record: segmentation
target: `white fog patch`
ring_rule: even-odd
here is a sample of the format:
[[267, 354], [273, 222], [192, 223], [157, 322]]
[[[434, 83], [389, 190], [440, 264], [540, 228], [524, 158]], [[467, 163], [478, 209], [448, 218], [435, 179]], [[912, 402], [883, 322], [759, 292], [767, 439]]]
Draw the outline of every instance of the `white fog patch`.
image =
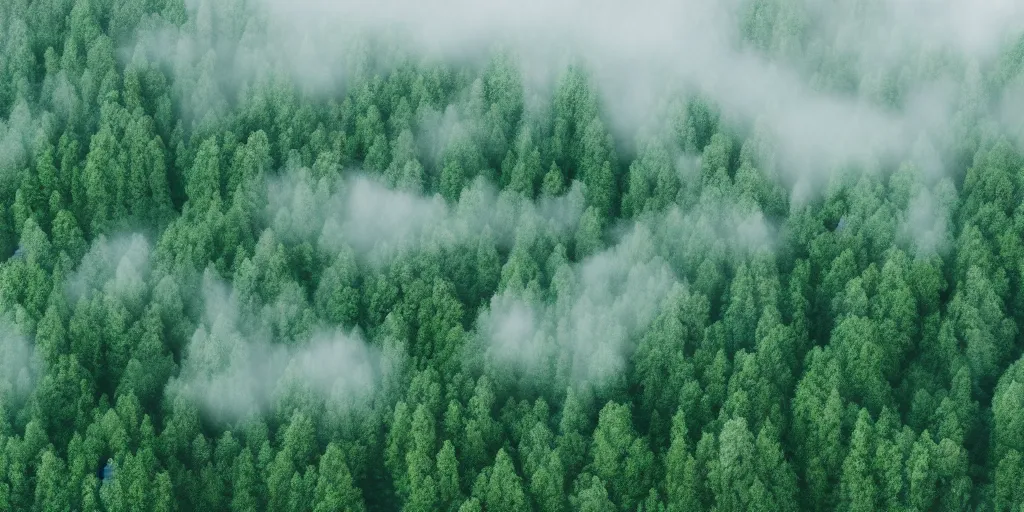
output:
[[1024, 75], [1007, 86], [1001, 99], [998, 112], [1000, 113], [998, 120], [1000, 124], [1000, 128], [1020, 147], [1024, 147], [1024, 125], [1021, 121], [1024, 117]]
[[39, 370], [40, 363], [36, 358], [33, 348], [8, 313], [2, 313], [0, 317], [0, 403], [10, 401], [19, 401], [25, 398], [31, 392], [34, 387]]
[[[929, 134], [943, 149], [955, 134], [947, 120], [961, 107], [961, 97], [970, 85], [968, 69], [998, 59], [998, 50], [1024, 33], [1024, 4], [1011, 0], [922, 0], [838, 1], [784, 0], [760, 2], [763, 20], [754, 17], [755, 0], [643, 0], [628, 2], [569, 0], [499, 0], [482, 3], [468, 0], [359, 2], [322, 0], [255, 0], [246, 4], [198, 0], [190, 2], [191, 18], [184, 31], [154, 29], [143, 35], [141, 47], [179, 64], [181, 69], [200, 68], [196, 82], [229, 84], [235, 89], [283, 71], [305, 89], [336, 93], [354, 76], [372, 76], [397, 64], [427, 60], [480, 64], [497, 51], [513, 54], [527, 85], [526, 98], [550, 94], [555, 81], [569, 64], [582, 63], [597, 84], [615, 130], [628, 133], [662, 115], [666, 95], [702, 93], [719, 106], [726, 119], [763, 124], [775, 140], [782, 177], [803, 196], [820, 190], [837, 167], [880, 159], [901, 161], [921, 134]], [[765, 49], [743, 41], [743, 25], [771, 23]], [[904, 83], [899, 108], [883, 107], [880, 102], [894, 76]], [[205, 94], [184, 98], [201, 113]], [[203, 63], [212, 51], [223, 65], [215, 68]]]
[[733, 220], [735, 223], [735, 233], [738, 241], [743, 245], [749, 248], [756, 248], [767, 247], [771, 241], [771, 237], [770, 228], [767, 223], [762, 212], [758, 211], [745, 215], [737, 213]]
[[27, 103], [23, 100], [19, 100], [12, 108], [9, 113], [0, 113], [0, 177], [5, 177], [9, 173], [17, 171], [28, 162], [28, 158], [31, 153], [33, 139], [41, 125], [40, 120], [34, 119]]
[[478, 329], [483, 339], [487, 360], [500, 374], [509, 366], [527, 378], [543, 381], [553, 377], [561, 381], [600, 386], [623, 374], [630, 349], [631, 339], [647, 327], [657, 314], [659, 306], [675, 281], [667, 263], [655, 254], [650, 232], [639, 225], [618, 244], [562, 271], [563, 281], [555, 285], [557, 298], [551, 303], [524, 293], [503, 292], [492, 298], [489, 310], [484, 311], [478, 320]]
[[144, 235], [133, 233], [108, 237], [102, 234], [95, 239], [76, 270], [67, 280], [67, 291], [72, 300], [87, 298], [94, 292], [101, 292], [115, 297], [138, 296], [146, 292], [151, 266], [151, 246]]
[[[340, 217], [344, 219], [339, 226], [344, 238], [360, 251], [369, 252], [377, 247], [386, 252], [402, 252], [412, 246], [424, 243], [431, 239], [442, 239], [449, 235], [453, 238], [468, 228], [467, 224], [471, 219], [461, 218], [449, 211], [441, 196], [424, 197], [387, 188], [367, 178], [350, 181], [346, 191]], [[324, 239], [333, 239], [332, 229], [324, 232]]]
[[357, 175], [335, 184], [323, 180], [313, 183], [307, 171], [297, 170], [271, 183], [268, 189], [268, 213], [273, 231], [286, 239], [315, 241], [333, 252], [348, 246], [372, 263], [385, 263], [410, 252], [455, 246], [472, 240], [487, 231], [501, 246], [511, 246], [518, 232], [526, 226], [536, 228], [537, 232], [570, 233], [575, 229], [583, 210], [583, 187], [576, 182], [566, 195], [556, 198], [545, 198], [535, 202], [513, 193], [499, 193], [483, 179], [478, 179], [463, 191], [458, 203], [450, 206], [438, 195], [428, 196], [389, 188], [370, 177]]
[[638, 337], [645, 331], [660, 312], [671, 289], [686, 282], [685, 274], [699, 267], [704, 258], [724, 254], [752, 257], [773, 249], [777, 231], [756, 208], [746, 207], [705, 194], [691, 211], [684, 211], [677, 207], [634, 223], [616, 244], [577, 263], [564, 263], [551, 278], [549, 299], [539, 295], [532, 289], [499, 291], [477, 319], [478, 342], [486, 365], [493, 374], [529, 382], [555, 382], [587, 386], [605, 386], [622, 378]]
[[952, 212], [948, 198], [949, 194], [956, 194], [952, 184], [947, 180], [937, 185], [937, 192], [922, 187], [911, 199], [902, 228], [903, 234], [911, 240], [918, 256], [926, 257], [943, 253], [952, 246], [951, 218]]
[[198, 401], [209, 414], [222, 419], [235, 419], [271, 408], [282, 395], [292, 392], [309, 393], [335, 407], [355, 406], [365, 403], [388, 376], [391, 366], [381, 350], [367, 343], [359, 333], [345, 330], [341, 327], [316, 329], [306, 338], [290, 344], [274, 340], [251, 314], [241, 309], [234, 291], [230, 286], [206, 275], [203, 284], [205, 315], [186, 349], [181, 374], [169, 384], [169, 389]]
[[700, 267], [703, 256], [709, 254], [726, 254], [745, 255], [774, 250], [778, 229], [769, 223], [760, 210], [742, 206], [705, 194], [693, 209], [685, 211], [675, 205], [651, 223], [656, 234], [655, 239], [659, 244], [659, 251], [678, 273]]

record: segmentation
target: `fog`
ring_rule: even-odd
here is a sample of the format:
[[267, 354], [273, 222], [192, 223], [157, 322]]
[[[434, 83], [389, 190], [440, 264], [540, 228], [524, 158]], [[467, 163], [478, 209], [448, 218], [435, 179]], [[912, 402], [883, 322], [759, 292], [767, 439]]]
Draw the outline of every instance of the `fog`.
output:
[[[404, 63], [438, 61], [482, 67], [497, 51], [510, 54], [522, 71], [528, 105], [547, 102], [568, 65], [581, 65], [597, 89], [613, 132], [629, 141], [639, 131], [670, 122], [672, 100], [700, 95], [709, 99], [731, 130], [755, 132], [765, 148], [757, 165], [778, 170], [794, 206], [822, 191], [841, 170], [911, 167], [916, 182], [897, 222], [920, 255], [942, 252], [949, 244], [951, 176], [964, 170], [951, 168], [965, 127], [995, 112], [996, 128], [1023, 142], [1024, 85], [981, 78], [1006, 65], [1000, 51], [1024, 33], [1024, 3], [1000, 0], [979, 3], [966, 0], [692, 0], [590, 1], [499, 0], [494, 2], [385, 0], [370, 3], [320, 0], [254, 0], [248, 4], [195, 0], [189, 3], [191, 19], [181, 31], [153, 25], [134, 50], [155, 53], [177, 65], [181, 91], [198, 91], [184, 98], [185, 113], [211, 115], [258, 80], [285, 73], [306, 92], [339, 97], [352, 83]], [[713, 252], [771, 250], [776, 230], [759, 211], [706, 196], [692, 212], [672, 208], [661, 217], [630, 225], [611, 247], [560, 270], [553, 297], [536, 297], [529, 291], [500, 291], [476, 320], [488, 363], [509, 366], [524, 374], [600, 385], [621, 374], [634, 340], [655, 317], [667, 292]], [[577, 183], [565, 197], [532, 202], [497, 190], [482, 178], [470, 184], [455, 203], [393, 187], [354, 171], [340, 181], [315, 180], [302, 168], [290, 168], [268, 184], [267, 220], [277, 236], [288, 242], [313, 241], [331, 252], [350, 248], [372, 264], [383, 264], [410, 252], [456, 246], [488, 231], [506, 249], [517, 243], [517, 234], [537, 225], [562, 237], [575, 231], [583, 209], [582, 190]], [[189, 364], [183, 373], [183, 385], [218, 410], [257, 407], [268, 402], [285, 375], [305, 374], [302, 383], [321, 391], [372, 389], [377, 355], [358, 335], [326, 329], [297, 347], [271, 345], [259, 334], [239, 334], [236, 315], [211, 315], [191, 340]], [[449, 140], [474, 129], [463, 125], [451, 109], [419, 117], [418, 157], [436, 161]], [[227, 293], [207, 302], [232, 304]]]
[[23, 100], [13, 106], [10, 113], [6, 118], [0, 116], [0, 178], [7, 178], [10, 172], [20, 171], [19, 167], [25, 165], [31, 152], [34, 138], [40, 128], [41, 120], [33, 118], [28, 106]]
[[139, 297], [146, 292], [150, 273], [151, 261], [151, 247], [145, 236], [137, 233], [100, 235], [93, 241], [89, 250], [82, 259], [74, 273], [67, 278], [66, 289], [73, 301], [90, 297], [93, 292], [102, 292], [113, 297]]
[[268, 187], [268, 217], [274, 231], [287, 239], [317, 242], [321, 247], [336, 252], [347, 246], [373, 264], [383, 264], [409, 252], [450, 247], [473, 240], [487, 230], [500, 246], [511, 246], [519, 230], [535, 228], [538, 233], [548, 232], [558, 235], [572, 232], [579, 220], [583, 204], [583, 186], [577, 183], [563, 196], [532, 201], [511, 193], [499, 194], [493, 186], [480, 178], [464, 189], [458, 202], [450, 206], [439, 196], [428, 196], [390, 188], [369, 176], [353, 173], [339, 182], [323, 180], [314, 181], [306, 170], [294, 170], [271, 182]]
[[[964, 105], [973, 92], [972, 72], [999, 64], [999, 50], [1024, 32], [1024, 4], [1010, 0], [832, 0], [824, 3], [807, 0], [644, 0], [633, 2], [562, 0], [554, 2], [540, 0], [476, 2], [457, 0], [424, 3], [407, 0], [364, 2], [320, 0], [253, 0], [242, 9], [239, 2], [188, 1], [193, 19], [183, 33], [153, 30], [142, 41], [160, 41], [165, 57], [209, 70], [211, 50], [230, 66], [218, 70], [220, 82], [238, 85], [281, 72], [291, 75], [304, 89], [338, 92], [354, 77], [383, 70], [410, 58], [481, 64], [497, 50], [512, 54], [524, 73], [528, 97], [548, 95], [568, 64], [582, 64], [597, 85], [615, 129], [626, 135], [664, 115], [667, 97], [700, 93], [712, 100], [731, 123], [741, 126], [756, 123], [766, 125], [778, 149], [783, 178], [792, 186], [818, 188], [837, 167], [911, 158], [912, 144], [923, 136], [944, 152], [956, 134], [948, 119], [965, 108], [989, 109], [988, 105]], [[1021, 95], [998, 94], [1000, 113], [1021, 110]], [[1018, 117], [1003, 116], [1002, 122], [1020, 133]], [[205, 92], [188, 96], [187, 102], [204, 102]], [[236, 16], [239, 8], [252, 15], [247, 21]]]
[[502, 367], [509, 364], [521, 370], [532, 380], [547, 381], [552, 377], [558, 381], [602, 385], [623, 372], [630, 339], [648, 325], [656, 314], [661, 301], [671, 287], [674, 278], [665, 261], [655, 255], [650, 232], [640, 226], [612, 248], [592, 256], [573, 268], [560, 269], [554, 285], [556, 298], [552, 304], [530, 294], [500, 293], [492, 298], [489, 311], [484, 312], [478, 322], [490, 360]]
[[773, 230], [760, 213], [749, 213], [739, 206], [705, 198], [701, 205], [688, 213], [674, 207], [663, 215], [636, 223], [611, 246], [577, 263], [564, 262], [552, 278], [550, 300], [529, 290], [504, 290], [495, 295], [477, 320], [480, 347], [491, 371], [527, 381], [600, 387], [614, 383], [622, 376], [637, 339], [651, 324], [663, 307], [673, 286], [685, 284], [687, 271], [698, 268], [701, 258], [709, 253], [732, 254], [741, 258], [770, 250], [775, 238]]
[[39, 362], [35, 357], [33, 348], [15, 323], [11, 314], [3, 313], [0, 317], [0, 406], [9, 401], [19, 401], [25, 398], [32, 389], [39, 369]]
[[188, 344], [180, 375], [169, 384], [169, 393], [179, 393], [198, 401], [210, 415], [229, 421], [272, 408], [277, 400], [290, 393], [301, 393], [339, 408], [356, 407], [364, 403], [390, 374], [391, 365], [397, 363], [397, 359], [385, 355], [393, 353], [368, 344], [358, 332], [345, 330], [342, 326], [314, 328], [309, 334], [291, 343], [272, 335], [267, 325], [259, 320], [261, 312], [245, 311], [232, 287], [207, 273], [203, 278], [202, 291], [205, 314]]
[[951, 183], [943, 182], [935, 191], [928, 189], [920, 189], [912, 199], [907, 211], [903, 226], [903, 231], [914, 243], [914, 248], [919, 256], [931, 256], [935, 254], [944, 254], [952, 245], [952, 215], [955, 205], [955, 191]]

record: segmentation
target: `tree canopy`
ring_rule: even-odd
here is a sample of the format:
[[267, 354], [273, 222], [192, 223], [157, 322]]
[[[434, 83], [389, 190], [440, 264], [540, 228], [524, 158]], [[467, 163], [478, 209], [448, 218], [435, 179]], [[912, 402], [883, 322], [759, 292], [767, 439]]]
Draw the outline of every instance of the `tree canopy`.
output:
[[[735, 118], [705, 95], [679, 95], [649, 126], [632, 131], [617, 124], [607, 95], [583, 63], [567, 66], [541, 95], [512, 53], [499, 51], [481, 63], [398, 56], [385, 44], [359, 44], [345, 60], [352, 72], [325, 93], [306, 76], [259, 62], [258, 41], [268, 22], [239, 2], [12, 0], [0, 4], [0, 510], [589, 511], [1022, 510], [1024, 499], [1024, 146], [985, 111], [1024, 81], [1024, 42], [1003, 49], [997, 65], [983, 66], [923, 50], [913, 65], [860, 78], [852, 56], [811, 28], [813, 13], [789, 0], [745, 1], [737, 43], [756, 53], [801, 61], [822, 91], [855, 92], [881, 109], [901, 109], [920, 74], [949, 73], [961, 97], [940, 173], [924, 169], [922, 152], [940, 153], [927, 140], [900, 157], [820, 170], [821, 184], [793, 184], [767, 130]], [[156, 33], [181, 43], [158, 49]]]

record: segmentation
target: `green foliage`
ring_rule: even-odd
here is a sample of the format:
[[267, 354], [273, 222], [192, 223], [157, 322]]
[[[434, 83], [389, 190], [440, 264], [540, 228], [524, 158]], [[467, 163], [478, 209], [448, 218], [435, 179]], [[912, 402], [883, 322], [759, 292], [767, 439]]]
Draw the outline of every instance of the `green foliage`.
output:
[[[393, 56], [393, 47], [371, 43], [346, 55], [354, 70], [339, 87], [319, 89], [272, 65], [243, 80], [269, 24], [240, 2], [17, 0], [0, 3], [0, 510], [548, 511], [1020, 510], [1024, 503], [1024, 384], [1024, 147], [986, 112], [1020, 87], [1023, 38], [985, 64], [927, 57], [903, 70], [859, 71], [800, 1], [756, 0], [739, 8], [738, 43], [759, 56], [800, 61], [817, 88], [899, 111], [923, 72], [940, 73], [963, 89], [948, 141], [918, 140], [903, 163], [888, 158], [831, 171], [832, 162], [805, 162], [822, 175], [796, 184], [764, 118], [746, 126], [704, 97], [674, 97], [640, 134], [614, 123], [601, 88], [583, 65], [565, 68], [548, 95], [536, 93], [515, 54], [501, 52], [480, 67]], [[356, 179], [371, 180], [380, 197], [352, 197]], [[930, 151], [943, 156], [944, 176], [925, 169]], [[603, 381], [579, 370], [583, 362], [602, 368]]]

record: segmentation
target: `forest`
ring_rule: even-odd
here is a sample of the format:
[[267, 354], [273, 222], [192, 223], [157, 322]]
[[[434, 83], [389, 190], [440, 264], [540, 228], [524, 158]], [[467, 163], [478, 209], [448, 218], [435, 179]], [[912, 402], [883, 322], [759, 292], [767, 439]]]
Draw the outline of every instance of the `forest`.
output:
[[[936, 0], [953, 15], [909, 15], [893, 0], [639, 1], [623, 19], [650, 22], [642, 31], [605, 32], [618, 11], [599, 1], [588, 19], [572, 1], [542, 25], [544, 1], [494, 2], [493, 12], [446, 0], [422, 11], [405, 0], [382, 0], [379, 6], [262, 0], [4, 0], [0, 2], [0, 511], [701, 511], [1024, 511], [1024, 26], [1024, 8]], [[540, 58], [536, 49], [560, 35], [579, 58]], [[476, 45], [484, 33], [511, 36]]]

